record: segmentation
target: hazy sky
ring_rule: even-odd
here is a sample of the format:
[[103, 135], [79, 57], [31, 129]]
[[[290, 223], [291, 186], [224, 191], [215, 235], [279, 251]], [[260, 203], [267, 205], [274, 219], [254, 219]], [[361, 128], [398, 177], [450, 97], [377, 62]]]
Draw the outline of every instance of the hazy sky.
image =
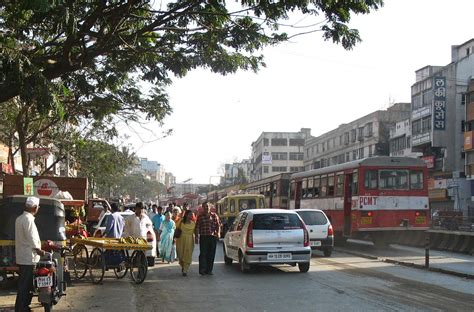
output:
[[[257, 139], [262, 132], [297, 132], [303, 127], [311, 128], [312, 135], [316, 136], [377, 110], [386, 108], [392, 102], [410, 102], [410, 87], [415, 81], [414, 71], [428, 65], [447, 65], [451, 60], [451, 45], [459, 45], [474, 37], [474, 0], [386, 0], [383, 8], [368, 15], [352, 17], [351, 27], [359, 29], [362, 40], [352, 51], [346, 51], [342, 47], [323, 40], [320, 33], [297, 37], [292, 42], [263, 50], [267, 67], [257, 73], [243, 72], [228, 76], [220, 76], [204, 70], [195, 70], [182, 79], [175, 79], [173, 84], [168, 90], [173, 113], [165, 119], [163, 127], [147, 125], [157, 135], [153, 135], [142, 130], [139, 138], [132, 134], [130, 141], [138, 156], [157, 161], [176, 176], [179, 183], [192, 177], [191, 183], [217, 183], [218, 169], [222, 164], [248, 158], [251, 153], [251, 143]], [[163, 131], [169, 128], [173, 129], [173, 135], [151, 143], [143, 142], [152, 140]]]

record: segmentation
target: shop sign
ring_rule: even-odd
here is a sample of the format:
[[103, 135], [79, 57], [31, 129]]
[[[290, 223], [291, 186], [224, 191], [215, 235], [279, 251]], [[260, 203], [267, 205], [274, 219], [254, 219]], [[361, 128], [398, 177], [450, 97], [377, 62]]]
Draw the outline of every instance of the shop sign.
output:
[[434, 82], [433, 84], [434, 88], [433, 117], [433, 126], [434, 130], [445, 130], [446, 116], [446, 77], [434, 77]]
[[421, 157], [421, 158], [426, 164], [428, 169], [429, 168], [434, 168], [434, 156], [424, 156], [426, 157]]

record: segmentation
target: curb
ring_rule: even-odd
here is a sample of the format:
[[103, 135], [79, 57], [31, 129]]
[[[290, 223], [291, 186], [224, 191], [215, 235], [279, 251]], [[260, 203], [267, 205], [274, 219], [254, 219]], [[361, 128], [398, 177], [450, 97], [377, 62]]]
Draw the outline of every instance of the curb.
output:
[[451, 275], [468, 279], [474, 279], [474, 275], [471, 274], [458, 272], [439, 268], [429, 267], [427, 270], [424, 265], [408, 262], [374, 256], [362, 253], [337, 249], [338, 252], [349, 254], [372, 260], [377, 260], [383, 262], [400, 265], [429, 271], [434, 272]]

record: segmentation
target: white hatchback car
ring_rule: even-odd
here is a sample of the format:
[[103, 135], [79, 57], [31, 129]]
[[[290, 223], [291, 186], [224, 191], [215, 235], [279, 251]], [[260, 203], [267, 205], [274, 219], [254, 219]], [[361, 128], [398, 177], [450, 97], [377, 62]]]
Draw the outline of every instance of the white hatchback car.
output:
[[226, 264], [231, 265], [233, 260], [239, 262], [241, 271], [246, 272], [250, 271], [254, 266], [259, 265], [290, 264], [294, 266], [298, 265], [300, 272], [306, 272], [309, 270], [311, 257], [311, 250], [309, 242], [309, 235], [304, 223], [296, 212], [282, 209], [249, 209], [241, 212], [237, 217], [226, 234], [224, 240], [224, 259]]
[[[149, 245], [153, 247], [151, 250], [146, 250], [146, 255], [148, 263], [148, 266], [154, 266], [156, 256], [157, 256], [156, 248], [157, 244], [156, 236], [152, 228], [151, 230], [146, 232], [146, 239]], [[104, 235], [108, 217], [112, 214], [108, 210], [99, 220], [97, 226], [94, 226], [94, 232], [93, 237], [101, 237]], [[132, 211], [125, 211], [123, 212], [119, 212], [121, 216], [125, 219], [133, 216], [136, 214]]]
[[326, 258], [331, 256], [334, 244], [334, 235], [332, 226], [329, 220], [326, 215], [322, 210], [316, 209], [298, 209], [294, 211], [298, 213], [305, 223], [307, 228], [309, 232], [310, 243], [311, 249], [316, 250], [322, 250]]

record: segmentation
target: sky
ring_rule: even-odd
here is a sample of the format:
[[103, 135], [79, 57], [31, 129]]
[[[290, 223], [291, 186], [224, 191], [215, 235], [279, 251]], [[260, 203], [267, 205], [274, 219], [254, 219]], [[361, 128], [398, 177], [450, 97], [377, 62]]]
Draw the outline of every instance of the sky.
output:
[[[384, 7], [367, 15], [353, 16], [349, 27], [359, 29], [362, 40], [353, 50], [347, 51], [343, 47], [324, 40], [319, 33], [296, 37], [290, 42], [262, 50], [267, 66], [257, 73], [241, 71], [233, 75], [223, 76], [201, 69], [190, 72], [186, 77], [175, 80], [168, 90], [172, 114], [165, 118], [163, 125], [153, 124], [144, 125], [148, 130], [138, 129], [139, 137], [133, 132], [128, 133], [130, 143], [138, 156], [157, 161], [176, 177], [177, 184], [189, 179], [189, 183], [217, 183], [223, 164], [249, 158], [251, 154], [251, 144], [264, 132], [297, 132], [302, 128], [311, 128], [311, 135], [317, 136], [377, 110], [386, 109], [391, 103], [410, 102], [410, 87], [415, 81], [415, 71], [427, 65], [448, 65], [451, 60], [451, 46], [461, 44], [474, 37], [473, 17], [474, 0], [385, 0]], [[166, 129], [173, 129], [172, 135], [156, 140]]]

